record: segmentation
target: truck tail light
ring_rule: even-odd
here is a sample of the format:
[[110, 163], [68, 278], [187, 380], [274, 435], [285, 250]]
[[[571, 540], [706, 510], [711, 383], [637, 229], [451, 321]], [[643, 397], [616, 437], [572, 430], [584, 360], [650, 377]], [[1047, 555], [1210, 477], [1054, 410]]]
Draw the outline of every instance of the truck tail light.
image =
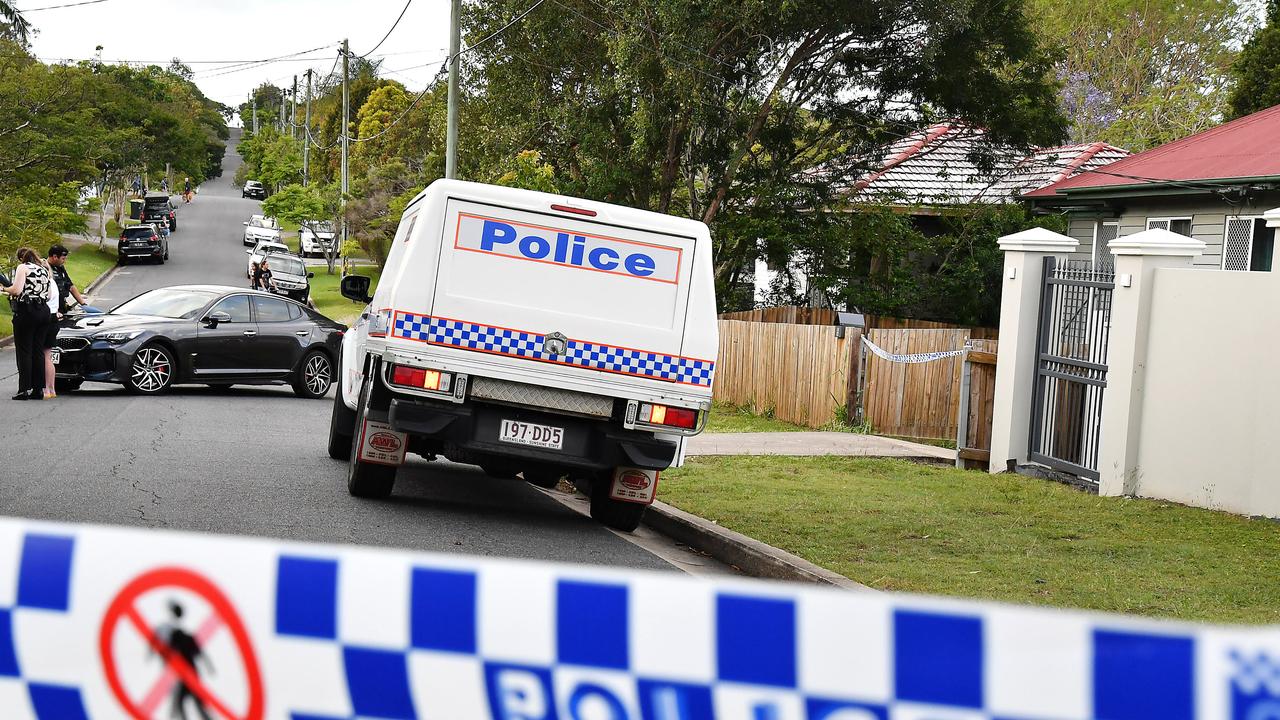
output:
[[698, 411], [690, 409], [671, 407], [647, 403], [640, 406], [638, 418], [639, 422], [653, 425], [666, 426], [687, 429], [693, 429], [697, 427]]
[[450, 392], [452, 381], [452, 374], [429, 369], [400, 365], [393, 365], [391, 375], [392, 384], [411, 388], [437, 392]]

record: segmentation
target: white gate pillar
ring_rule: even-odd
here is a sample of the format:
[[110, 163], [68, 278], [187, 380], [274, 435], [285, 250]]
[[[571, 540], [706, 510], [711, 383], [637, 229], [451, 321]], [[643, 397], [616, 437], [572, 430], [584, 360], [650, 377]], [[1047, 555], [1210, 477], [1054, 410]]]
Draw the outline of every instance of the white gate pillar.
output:
[[1111, 252], [1115, 257], [1115, 287], [1113, 292], [1107, 351], [1107, 384], [1103, 396], [1098, 466], [1100, 495], [1131, 495], [1136, 493], [1138, 480], [1136, 471], [1147, 358], [1148, 330], [1156, 268], [1187, 267], [1204, 251], [1205, 243], [1167, 230], [1152, 229], [1110, 241]]
[[994, 473], [1008, 470], [1011, 463], [1026, 463], [1029, 444], [1031, 410], [1036, 370], [1036, 349], [1044, 257], [1076, 251], [1078, 240], [1043, 228], [1034, 228], [998, 239], [999, 246], [1004, 253], [1004, 265], [989, 469]]

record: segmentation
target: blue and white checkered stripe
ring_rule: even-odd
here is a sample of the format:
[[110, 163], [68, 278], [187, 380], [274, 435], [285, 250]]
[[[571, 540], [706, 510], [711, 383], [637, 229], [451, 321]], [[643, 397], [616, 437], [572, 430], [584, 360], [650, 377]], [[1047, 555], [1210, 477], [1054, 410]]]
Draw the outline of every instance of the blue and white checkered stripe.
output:
[[884, 594], [856, 594], [740, 584], [722, 586], [650, 575], [634, 581], [571, 570], [551, 573], [517, 565], [464, 571], [452, 566], [417, 565], [391, 586], [372, 582], [371, 571], [334, 560], [287, 556], [280, 558], [276, 630], [280, 637], [332, 648], [326, 668], [315, 670], [326, 697], [311, 696], [293, 710], [293, 720], [466, 717], [531, 720], [606, 718], [646, 720], [1080, 720], [1190, 720], [1194, 718], [1270, 719], [1280, 715], [1255, 714], [1260, 702], [1280, 703], [1280, 642], [1248, 659], [1246, 672], [1227, 668], [1233, 695], [1213, 710], [1196, 694], [1197, 634], [1182, 627], [1103, 620], [1059, 612], [1011, 607], [943, 606]]
[[709, 388], [712, 384], [715, 362], [662, 354], [570, 339], [565, 357], [552, 355], [541, 351], [545, 335], [397, 311], [393, 328], [393, 336], [432, 344], [486, 352], [598, 370], [659, 379]]
[[[182, 567], [205, 576], [224, 591], [244, 620], [266, 679], [267, 717], [300, 720], [443, 718], [689, 720], [1274, 720], [1280, 716], [1280, 628], [1215, 628], [1050, 610], [728, 579], [711, 582], [670, 574], [613, 570], [133, 530], [53, 526], [0, 519], [0, 717], [42, 720], [124, 717], [123, 709], [106, 688], [96, 640], [108, 602], [134, 578], [158, 567]], [[139, 640], [126, 634], [115, 655], [123, 673], [149, 688], [162, 669]], [[207, 647], [228, 701], [235, 703], [235, 658], [224, 639]]]
[[71, 604], [71, 582], [75, 540], [67, 535], [20, 531], [11, 525], [0, 528], [0, 562], [13, 564], [18, 571], [0, 573], [0, 716], [7, 719], [78, 720], [88, 718], [80, 686], [81, 678], [68, 678], [63, 650], [43, 637], [48, 626], [66, 618]]

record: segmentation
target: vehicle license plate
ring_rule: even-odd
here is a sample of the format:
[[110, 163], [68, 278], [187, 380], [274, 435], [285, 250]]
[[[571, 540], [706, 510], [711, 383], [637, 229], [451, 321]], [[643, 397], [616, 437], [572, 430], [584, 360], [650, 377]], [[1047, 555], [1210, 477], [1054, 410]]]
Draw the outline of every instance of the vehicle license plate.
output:
[[501, 425], [499, 441], [515, 444], [560, 450], [563, 446], [564, 430], [561, 428], [504, 419]]
[[51, 361], [54, 366], [60, 364], [61, 354], [61, 349], [55, 348], [51, 350]]

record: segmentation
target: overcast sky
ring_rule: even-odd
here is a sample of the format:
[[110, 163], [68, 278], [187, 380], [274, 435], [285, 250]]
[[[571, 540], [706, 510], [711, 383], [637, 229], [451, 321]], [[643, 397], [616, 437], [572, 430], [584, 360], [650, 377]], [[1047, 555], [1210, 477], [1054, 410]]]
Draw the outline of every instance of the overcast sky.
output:
[[[92, 59], [96, 46], [101, 45], [103, 61], [156, 61], [163, 65], [176, 56], [191, 65], [197, 83], [207, 96], [232, 106], [243, 102], [251, 89], [265, 80], [285, 87], [311, 67], [320, 75], [333, 68], [337, 44], [346, 36], [354, 53], [367, 54], [388, 31], [405, 5], [405, 0], [102, 0], [93, 4], [31, 12], [26, 16], [38, 30], [33, 42], [34, 53], [44, 61]], [[374, 56], [383, 56], [387, 74], [413, 88], [422, 88], [434, 75], [448, 48], [449, 0], [413, 0], [400, 23]], [[266, 59], [323, 46], [329, 47], [284, 61], [255, 67], [227, 68], [233, 62]], [[85, 0], [17, 0], [18, 10], [47, 7]]]

